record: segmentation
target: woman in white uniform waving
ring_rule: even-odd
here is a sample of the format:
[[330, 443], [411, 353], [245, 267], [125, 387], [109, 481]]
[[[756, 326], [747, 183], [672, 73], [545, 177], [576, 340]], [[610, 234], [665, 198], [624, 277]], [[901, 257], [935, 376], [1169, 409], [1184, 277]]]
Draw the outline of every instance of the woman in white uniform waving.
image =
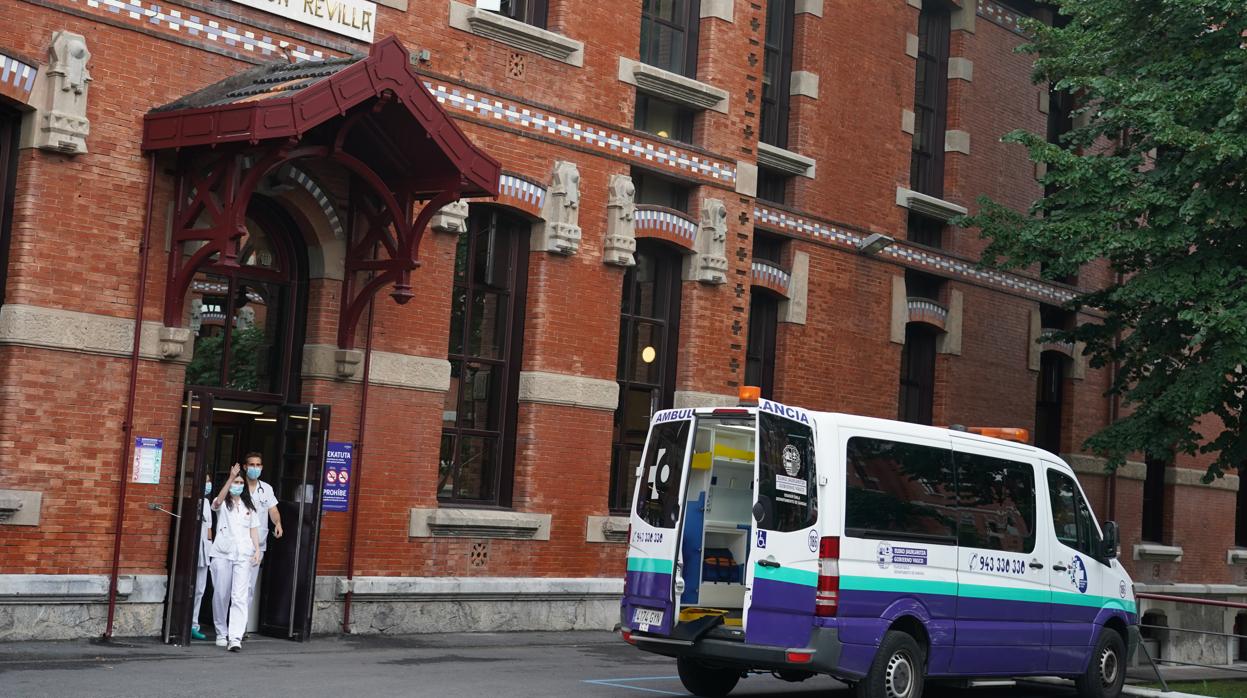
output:
[[216, 645], [228, 647], [229, 651], [240, 651], [242, 636], [247, 626], [247, 621], [251, 567], [259, 564], [259, 517], [236, 463], [231, 469], [227, 484], [212, 502], [211, 508], [218, 513], [217, 525], [210, 556], [214, 588], [213, 607], [213, 618], [216, 629]]

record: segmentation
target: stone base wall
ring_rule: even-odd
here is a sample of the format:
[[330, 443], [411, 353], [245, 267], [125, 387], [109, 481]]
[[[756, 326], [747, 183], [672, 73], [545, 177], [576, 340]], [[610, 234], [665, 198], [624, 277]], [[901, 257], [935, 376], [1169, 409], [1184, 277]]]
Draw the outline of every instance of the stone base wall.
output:
[[[94, 638], [102, 636], [106, 628], [108, 609], [107, 599], [108, 579], [107, 575], [0, 575], [0, 642]], [[114, 617], [113, 637], [150, 637], [159, 635], [163, 625], [165, 579], [163, 575], [125, 575], [118, 578], [118, 596]]]
[[[618, 622], [623, 580], [604, 579], [473, 578], [358, 577], [351, 581], [355, 589], [351, 609], [351, 634], [400, 634], [450, 632], [497, 632], [535, 630], [551, 631], [572, 630], [612, 630]], [[313, 618], [314, 634], [340, 633], [347, 580], [338, 577], [318, 577]]]
[[[1153, 659], [1158, 659], [1212, 665], [1227, 665], [1238, 661], [1240, 640], [1226, 635], [1234, 633], [1238, 615], [1247, 615], [1247, 610], [1234, 608], [1140, 599], [1139, 604], [1140, 622], [1149, 625], [1163, 625], [1174, 629], [1141, 628], [1144, 636]], [[1247, 587], [1235, 585], [1213, 585], [1178, 584], [1174, 585], [1136, 585], [1136, 591], [1240, 603], [1247, 602]], [[1220, 635], [1180, 632], [1176, 629], [1206, 631]], [[1136, 654], [1135, 663], [1147, 664], [1141, 652]]]

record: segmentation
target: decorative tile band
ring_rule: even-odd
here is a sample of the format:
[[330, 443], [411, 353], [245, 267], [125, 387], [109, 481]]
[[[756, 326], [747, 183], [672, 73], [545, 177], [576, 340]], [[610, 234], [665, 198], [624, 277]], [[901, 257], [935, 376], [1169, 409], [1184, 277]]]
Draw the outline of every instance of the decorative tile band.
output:
[[510, 102], [506, 102], [453, 85], [430, 81], [424, 83], [441, 104], [487, 119], [502, 121], [531, 133], [551, 136], [571, 142], [594, 146], [601, 150], [619, 154], [634, 160], [719, 181], [726, 185], [734, 184], [736, 177], [735, 166], [673, 147], [589, 125]]
[[[898, 241], [880, 252], [881, 256], [889, 257], [906, 266], [962, 279], [984, 285], [1026, 295], [1048, 303], [1061, 304], [1073, 298], [1075, 293], [1042, 282], [995, 270], [982, 268], [974, 263], [939, 254]], [[755, 206], [754, 214], [757, 225], [783, 232], [794, 233], [856, 251], [858, 242], [865, 237], [860, 233], [784, 212]]]
[[0, 54], [0, 93], [11, 95], [24, 103], [28, 102], [38, 70], [35, 66], [28, 65], [14, 58]]
[[991, 0], [977, 0], [977, 14], [1002, 27], [1022, 36], [1026, 36], [1026, 32], [1021, 27], [1019, 21], [1025, 15]]
[[635, 231], [639, 235], [649, 232], [672, 234], [686, 241], [687, 245], [691, 247], [696, 242], [697, 228], [696, 222], [667, 209], [654, 207], [637, 206], [634, 216]]
[[297, 60], [317, 60], [340, 56], [340, 52], [324, 50], [269, 35], [260, 30], [255, 30], [229, 20], [212, 18], [199, 11], [146, 0], [67, 0], [74, 5], [84, 6], [101, 14], [132, 23], [137, 26], [150, 25], [156, 28], [195, 38], [207, 44], [274, 58], [288, 54]]
[[499, 191], [500, 197], [508, 197], [523, 202], [539, 212], [542, 208], [546, 191], [544, 187], [516, 176], [507, 174], [502, 174], [499, 179]]
[[291, 167], [290, 174], [291, 179], [305, 189], [315, 200], [325, 215], [331, 229], [336, 237], [344, 240], [346, 237], [343, 225], [332, 200], [319, 184], [301, 169]]
[[791, 282], [791, 277], [788, 271], [776, 265], [762, 261], [753, 261], [751, 267], [753, 280], [782, 290], [786, 292]]
[[909, 297], [907, 301], [910, 322], [922, 322], [933, 325], [942, 329], [946, 326], [948, 311], [944, 306], [931, 299], [919, 297]]

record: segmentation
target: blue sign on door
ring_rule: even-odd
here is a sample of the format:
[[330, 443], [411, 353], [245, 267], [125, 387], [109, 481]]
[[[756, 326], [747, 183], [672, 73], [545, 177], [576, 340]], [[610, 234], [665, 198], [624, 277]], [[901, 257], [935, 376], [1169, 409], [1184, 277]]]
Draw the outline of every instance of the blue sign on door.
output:
[[353, 444], [349, 442], [332, 442], [327, 443], [327, 448], [322, 487], [322, 511], [344, 512], [348, 510], [352, 462], [352, 452]]

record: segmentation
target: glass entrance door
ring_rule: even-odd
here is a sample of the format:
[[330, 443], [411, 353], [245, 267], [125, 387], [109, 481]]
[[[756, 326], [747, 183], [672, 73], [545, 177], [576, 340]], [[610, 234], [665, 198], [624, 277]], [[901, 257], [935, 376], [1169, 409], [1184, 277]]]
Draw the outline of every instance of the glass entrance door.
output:
[[327, 405], [304, 404], [283, 406], [278, 416], [279, 448], [273, 484], [277, 490], [278, 508], [284, 530], [283, 538], [270, 540], [266, 555], [262, 602], [259, 612], [260, 632], [266, 635], [303, 641], [310, 637], [317, 548], [321, 513], [321, 482], [331, 410]]
[[208, 443], [212, 422], [212, 395], [191, 390], [186, 392], [183, 403], [180, 448], [172, 510], [164, 510], [173, 517], [173, 532], [170, 543], [170, 557], [167, 598], [165, 612], [163, 638], [166, 644], [187, 645], [190, 640], [191, 620], [203, 516], [203, 485], [208, 469]]

